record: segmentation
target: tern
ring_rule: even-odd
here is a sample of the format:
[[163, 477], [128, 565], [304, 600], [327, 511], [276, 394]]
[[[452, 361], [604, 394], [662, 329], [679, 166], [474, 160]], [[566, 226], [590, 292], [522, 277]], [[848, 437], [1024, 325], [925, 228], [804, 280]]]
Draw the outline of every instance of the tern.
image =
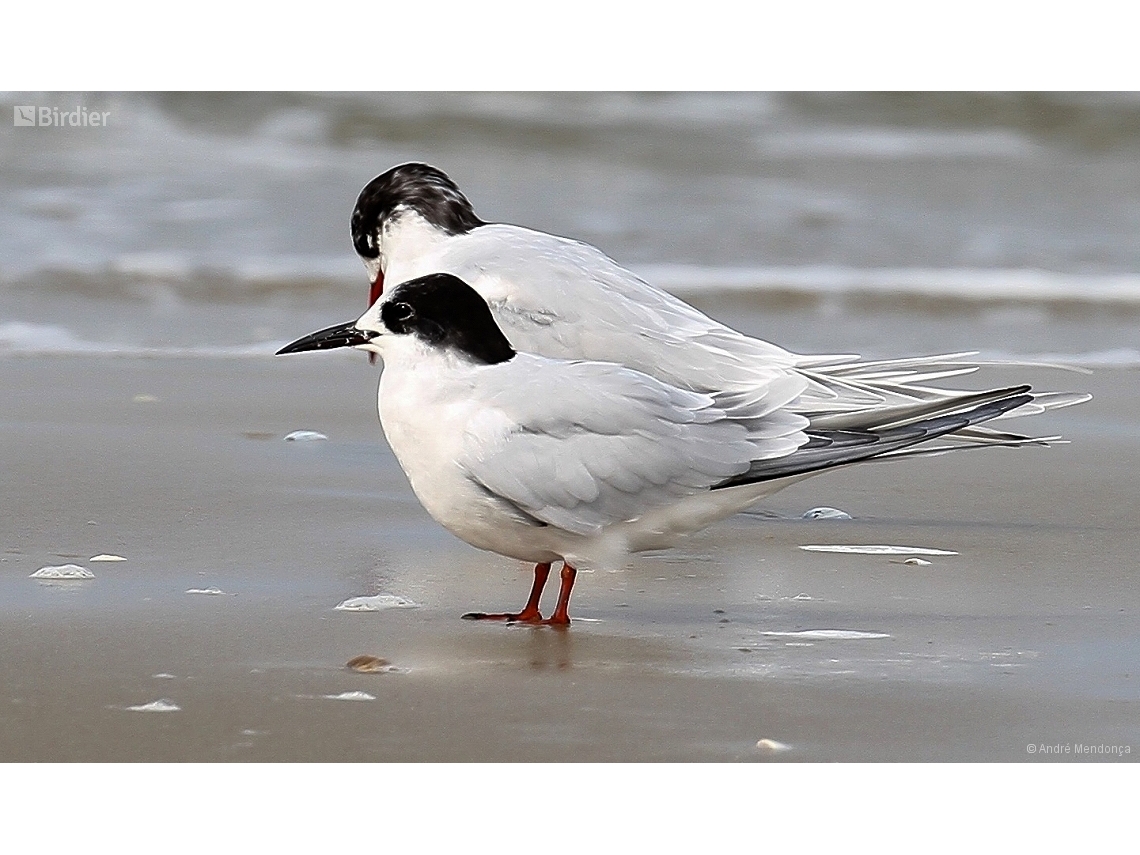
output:
[[[885, 407], [901, 420], [936, 412], [962, 393], [930, 386], [932, 381], [977, 371], [972, 352], [868, 361], [853, 355], [802, 355], [731, 329], [670, 294], [646, 282], [591, 245], [518, 226], [484, 221], [454, 181], [440, 169], [423, 163], [407, 163], [389, 169], [369, 182], [359, 194], [350, 222], [353, 245], [370, 278], [370, 311], [361, 318], [362, 327], [377, 327], [387, 282], [393, 285], [436, 272], [451, 273], [470, 285], [488, 304], [497, 324], [515, 350], [553, 358], [612, 362], [640, 371], [677, 388], [719, 396], [725, 406], [785, 408], [809, 418], [815, 427], [835, 429], [865, 425], [870, 412], [880, 421]], [[1087, 394], [1039, 393], [1016, 416], [1087, 401]], [[1017, 438], [980, 428], [969, 438], [1004, 443]]]
[[[570, 623], [568, 604], [578, 569], [618, 569], [632, 553], [673, 547], [686, 536], [749, 507], [787, 485], [820, 472], [869, 460], [922, 454], [949, 448], [1039, 441], [1012, 434], [986, 432], [978, 425], [1016, 412], [1033, 412], [1038, 397], [1025, 385], [955, 395], [915, 404], [904, 412], [892, 402], [856, 411], [838, 428], [827, 418], [816, 421], [797, 410], [799, 385], [777, 375], [768, 383], [772, 394], [746, 395], [738, 387], [712, 392], [695, 390], [614, 361], [558, 358], [520, 351], [482, 295], [457, 276], [435, 271], [398, 284], [359, 319], [312, 333], [280, 349], [279, 354], [351, 347], [379, 355], [384, 363], [377, 395], [381, 426], [418, 499], [435, 521], [472, 546], [535, 565], [534, 582], [526, 606], [516, 613], [471, 613], [463, 617], [567, 627]], [[560, 591], [553, 614], [544, 620], [538, 604], [553, 563], [562, 562]], [[958, 445], [930, 444], [940, 438]]]

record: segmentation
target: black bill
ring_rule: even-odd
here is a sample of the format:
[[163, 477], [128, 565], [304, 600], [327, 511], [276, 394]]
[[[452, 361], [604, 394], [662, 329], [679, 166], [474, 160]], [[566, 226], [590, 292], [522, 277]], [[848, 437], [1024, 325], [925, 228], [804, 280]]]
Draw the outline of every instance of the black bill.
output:
[[305, 336], [287, 345], [276, 353], [280, 355], [307, 351], [321, 350], [355, 346], [367, 343], [378, 334], [374, 332], [357, 329], [354, 321], [323, 329]]

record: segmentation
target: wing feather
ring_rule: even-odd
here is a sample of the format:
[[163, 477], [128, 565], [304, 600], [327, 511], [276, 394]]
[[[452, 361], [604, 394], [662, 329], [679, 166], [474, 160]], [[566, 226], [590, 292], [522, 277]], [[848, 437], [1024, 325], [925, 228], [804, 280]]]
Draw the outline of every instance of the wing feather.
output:
[[[961, 391], [924, 385], [977, 371], [981, 363], [969, 352], [866, 361], [851, 355], [801, 355], [730, 329], [663, 290], [651, 286], [595, 248], [579, 242], [505, 224], [489, 224], [448, 240], [437, 253], [425, 253], [415, 266], [389, 269], [394, 282], [439, 270], [451, 272], [468, 282], [489, 302], [498, 324], [517, 350], [555, 358], [613, 362], [650, 375], [673, 387], [716, 396], [716, 405], [728, 418], [741, 421], [750, 433], [758, 429], [756, 419], [791, 411], [805, 417], [821, 429], [839, 429], [893, 412], [905, 418], [922, 418], [963, 396]], [[1029, 415], [1086, 400], [1080, 395], [1035, 393], [1031, 401], [999, 418]], [[787, 453], [786, 445], [773, 440], [763, 453], [779, 457]], [[601, 420], [589, 428], [597, 432], [626, 430], [620, 423], [609, 429]], [[536, 429], [558, 431], [571, 427], [538, 423]], [[781, 432], [785, 427], [768, 420], [767, 429]], [[703, 418], [699, 411], [691, 410], [694, 419]]]
[[487, 409], [470, 423], [459, 465], [480, 487], [532, 518], [582, 535], [596, 532], [605, 526], [636, 518], [679, 497], [691, 495], [748, 471], [759, 455], [790, 453], [805, 442], [803, 419], [776, 418], [781, 428], [751, 434], [745, 424], [728, 416], [711, 397], [668, 387], [648, 376], [608, 363], [564, 362], [520, 354], [512, 362], [512, 370], [488, 374], [499, 387], [489, 391]]

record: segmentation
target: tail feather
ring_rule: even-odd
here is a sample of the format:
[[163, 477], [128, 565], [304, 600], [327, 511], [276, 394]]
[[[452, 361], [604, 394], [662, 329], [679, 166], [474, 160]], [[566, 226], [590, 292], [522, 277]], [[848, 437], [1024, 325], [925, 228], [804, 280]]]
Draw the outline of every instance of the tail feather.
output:
[[[924, 385], [934, 381], [973, 373], [984, 365], [1036, 365], [1036, 363], [986, 362], [975, 360], [976, 352], [954, 353], [896, 359], [862, 361], [853, 356], [797, 357], [797, 371], [808, 380], [808, 386], [792, 408], [821, 427], [839, 427], [856, 423], [871, 410], [904, 412], [906, 408], [925, 403], [934, 405], [964, 396], [965, 392]], [[1001, 418], [1020, 417], [1085, 402], [1090, 396], [1078, 393], [1046, 392], [1035, 393], [1031, 402], [1014, 412], [1004, 414]], [[1067, 366], [1038, 365], [1047, 368], [1063, 368]]]
[[1056, 444], [1064, 444], [1068, 442], [1057, 435], [1048, 437], [1030, 437], [990, 442], [977, 442], [966, 444], [953, 444], [930, 446], [923, 445], [916, 448], [907, 448], [885, 453], [869, 460], [868, 462], [893, 461], [901, 458], [941, 456], [948, 453], [974, 449], [982, 447], [1008, 447], [1015, 448], [1030, 445], [1035, 445], [1047, 447]]
[[[985, 403], [1028, 392], [1029, 387], [1021, 386], [981, 392], [945, 394], [941, 398], [919, 400], [866, 410], [850, 412], [809, 416], [811, 430], [882, 430], [916, 423], [935, 415], [947, 415], [964, 411]], [[1032, 401], [1031, 395], [1026, 401]]]
[[[814, 424], [805, 431], [811, 440], [792, 454], [781, 458], [755, 461], [748, 471], [718, 484], [713, 489], [719, 489], [806, 474], [898, 453], [924, 442], [964, 431], [976, 425], [996, 418], [1032, 401], [1028, 385], [975, 394], [943, 403], [943, 410], [927, 418], [908, 418], [896, 423], [881, 426], [840, 429], [818, 429]], [[1023, 444], [1023, 439], [1015, 438], [998, 443], [988, 442], [983, 444]]]
[[[860, 361], [855, 355], [797, 357], [797, 372], [809, 381], [806, 389], [789, 409], [809, 420], [808, 432], [847, 431], [882, 431], [922, 422], [935, 416], [959, 413], [1012, 394], [1014, 389], [972, 392], [939, 388], [931, 382], [973, 373], [983, 365], [1031, 364], [1006, 362], [980, 362], [973, 351], [896, 359]], [[988, 446], [1047, 445], [1057, 437], [1034, 437], [972, 424], [947, 433], [945, 445], [884, 452], [882, 458], [939, 454], [951, 450]], [[1034, 415], [1088, 401], [1091, 395], [1068, 392], [1043, 392], [1027, 394], [1023, 403], [990, 417], [994, 420]], [[1067, 366], [1041, 365], [1049, 369]]]

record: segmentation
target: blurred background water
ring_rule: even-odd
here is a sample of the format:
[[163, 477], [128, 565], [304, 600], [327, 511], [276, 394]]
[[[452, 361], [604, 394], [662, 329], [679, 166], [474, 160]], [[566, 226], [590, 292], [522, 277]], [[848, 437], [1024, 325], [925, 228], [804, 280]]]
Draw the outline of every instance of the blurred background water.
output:
[[[483, 219], [512, 222], [584, 240], [734, 326], [799, 351], [859, 350], [869, 356], [979, 348], [985, 355], [1063, 358], [1086, 365], [1140, 366], [1140, 96], [1131, 94], [605, 93], [164, 94], [8, 93], [0, 96], [0, 351], [220, 355], [266, 355], [284, 340], [362, 312], [368, 284], [348, 237], [348, 220], [358, 191], [373, 176], [402, 161], [423, 160], [443, 168], [461, 185]], [[108, 127], [15, 127], [5, 119], [18, 105], [107, 112]]]

